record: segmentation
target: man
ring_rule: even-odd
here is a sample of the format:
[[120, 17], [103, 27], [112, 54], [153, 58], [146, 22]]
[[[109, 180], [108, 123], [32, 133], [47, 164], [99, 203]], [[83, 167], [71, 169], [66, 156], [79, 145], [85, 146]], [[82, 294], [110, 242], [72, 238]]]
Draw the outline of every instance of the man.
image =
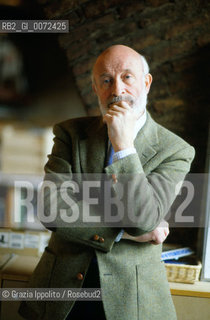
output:
[[[94, 310], [100, 313], [97, 318], [111, 320], [141, 320], [172, 320], [176, 318], [163, 263], [160, 259], [161, 255], [161, 245], [168, 233], [167, 225], [161, 229], [160, 224], [175, 199], [175, 187], [179, 181], [183, 180], [190, 167], [195, 150], [180, 138], [153, 121], [146, 109], [147, 96], [152, 80], [147, 64], [144, 58], [131, 48], [117, 44], [104, 51], [97, 59], [93, 69], [93, 89], [98, 98], [102, 117], [74, 119], [63, 122], [54, 127], [55, 141], [53, 149], [45, 168], [46, 173], [50, 175], [52, 181], [66, 182], [65, 174], [72, 178], [72, 174], [93, 173], [103, 173], [112, 179], [112, 191], [129, 210], [125, 211], [118, 227], [96, 226], [86, 228], [80, 219], [78, 226], [69, 229], [62, 220], [62, 213], [57, 216], [50, 241], [29, 283], [29, 287], [54, 287], [67, 288], [96, 287], [100, 285], [103, 303], [99, 304], [68, 301], [32, 302], [23, 303], [19, 311], [26, 319], [53, 319], [57, 320], [90, 318], [95, 319]], [[120, 185], [129, 185], [129, 192], [124, 197], [120, 197]], [[49, 215], [50, 197], [48, 192], [45, 196], [45, 213]], [[113, 161], [109, 162], [107, 153], [113, 148], [114, 152]], [[63, 200], [61, 195], [57, 200], [57, 208], [63, 208]], [[82, 212], [83, 199], [77, 200], [78, 212]], [[65, 208], [70, 217], [72, 212], [67, 204]], [[71, 196], [75, 199], [73, 192], [69, 191]], [[132, 206], [127, 206], [130, 201]]]

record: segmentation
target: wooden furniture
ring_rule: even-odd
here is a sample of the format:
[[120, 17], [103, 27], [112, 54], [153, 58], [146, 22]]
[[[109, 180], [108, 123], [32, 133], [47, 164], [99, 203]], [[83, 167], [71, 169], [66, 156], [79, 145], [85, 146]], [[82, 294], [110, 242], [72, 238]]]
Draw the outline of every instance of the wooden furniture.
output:
[[[40, 258], [33, 256], [13, 255], [7, 263], [0, 272], [0, 278], [1, 288], [23, 288], [27, 287], [27, 283]], [[0, 320], [24, 320], [18, 313], [18, 309], [21, 301], [2, 301], [1, 304], [1, 311]]]
[[178, 283], [174, 283], [170, 282], [170, 287], [177, 314], [178, 320], [210, 320], [210, 282], [204, 282], [198, 281], [193, 284]]

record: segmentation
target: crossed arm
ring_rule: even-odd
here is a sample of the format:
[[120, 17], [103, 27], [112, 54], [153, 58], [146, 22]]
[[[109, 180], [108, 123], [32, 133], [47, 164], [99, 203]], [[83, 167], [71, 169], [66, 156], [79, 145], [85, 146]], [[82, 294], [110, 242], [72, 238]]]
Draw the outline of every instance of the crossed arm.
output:
[[[140, 242], [145, 241], [154, 241], [159, 244], [164, 240], [168, 232], [167, 226], [164, 228], [158, 227], [163, 219], [175, 198], [174, 190], [176, 183], [183, 179], [190, 168], [190, 164], [194, 156], [194, 149], [185, 143], [179, 143], [171, 148], [170, 154], [167, 149], [167, 157], [163, 158], [150, 174], [146, 175], [142, 168], [140, 160], [136, 153], [120, 160], [105, 168], [106, 173], [110, 176], [114, 173], [129, 172], [134, 178], [131, 191], [136, 197], [134, 198], [135, 208], [135, 213], [138, 219], [138, 223], [134, 223], [130, 228], [124, 228], [124, 232], [123, 239], [127, 239]], [[80, 243], [93, 248], [106, 252], [110, 251], [119, 232], [119, 228], [109, 227], [85, 228], [81, 224], [77, 227], [67, 228], [65, 223], [61, 220], [59, 215], [57, 215], [53, 230], [65, 241]], [[55, 141], [53, 149], [45, 168], [46, 173], [51, 175], [52, 179], [59, 180], [68, 172], [69, 178], [72, 174], [72, 168], [70, 154], [76, 151], [72, 148], [71, 139], [71, 133], [57, 124], [54, 129]], [[68, 205], [64, 204], [60, 196], [57, 200], [57, 207], [65, 209], [70, 216], [71, 214], [71, 209]], [[44, 209], [47, 216], [50, 206], [50, 194], [46, 193], [44, 201]], [[105, 239], [104, 243], [93, 239], [94, 233]], [[118, 195], [117, 184], [113, 185], [113, 191]], [[82, 212], [82, 201], [77, 202], [79, 210]], [[92, 214], [98, 214], [92, 205]], [[48, 224], [42, 223], [48, 228]], [[159, 182], [161, 178], [162, 186]], [[73, 199], [75, 194], [71, 194]]]

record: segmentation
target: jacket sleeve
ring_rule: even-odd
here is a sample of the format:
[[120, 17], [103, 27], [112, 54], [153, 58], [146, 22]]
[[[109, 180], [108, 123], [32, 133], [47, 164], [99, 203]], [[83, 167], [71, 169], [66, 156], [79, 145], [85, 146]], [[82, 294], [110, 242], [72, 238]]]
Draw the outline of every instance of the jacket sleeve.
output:
[[[72, 153], [72, 143], [78, 144], [75, 140], [79, 138], [75, 135], [75, 139], [71, 139], [71, 135], [67, 132], [59, 125], [55, 125], [53, 131], [55, 136], [54, 141], [54, 145], [51, 153], [48, 157], [49, 159], [45, 166], [45, 170], [44, 185], [49, 185], [49, 181], [57, 187], [53, 189], [45, 188], [42, 194], [43, 200], [43, 208], [39, 208], [43, 211], [44, 216], [50, 216], [50, 215], [54, 209], [55, 218], [51, 224], [40, 219], [44, 226], [54, 232], [65, 241], [75, 242], [106, 252], [110, 251], [120, 230], [119, 228], [101, 227], [89, 227], [81, 221], [83, 207], [83, 203], [82, 199], [78, 199], [71, 188], [62, 187], [63, 183], [67, 183], [73, 179], [73, 171], [72, 164], [74, 155]], [[72, 208], [63, 200], [62, 193], [66, 192], [68, 188], [68, 198], [74, 202], [79, 213], [78, 221], [72, 226], [66, 222], [66, 220], [61, 217], [60, 210], [61, 208], [65, 210], [67, 215], [71, 216]], [[95, 206], [91, 206], [92, 214], [98, 215], [97, 209], [95, 209]]]
[[165, 156], [153, 170], [147, 175], [145, 173], [142, 167], [138, 154], [133, 154], [117, 161], [104, 169], [108, 175], [115, 175], [118, 182], [112, 185], [114, 194], [120, 197], [120, 185], [127, 185], [126, 201], [123, 203], [126, 209], [127, 215], [124, 220], [125, 227], [124, 228], [131, 236], [138, 236], [153, 230], [159, 225], [166, 215], [176, 197], [176, 193], [175, 190], [178, 183], [183, 181], [186, 175], [190, 171], [190, 166], [195, 154], [194, 148], [181, 139], [178, 139], [176, 143], [170, 148], [166, 148]]

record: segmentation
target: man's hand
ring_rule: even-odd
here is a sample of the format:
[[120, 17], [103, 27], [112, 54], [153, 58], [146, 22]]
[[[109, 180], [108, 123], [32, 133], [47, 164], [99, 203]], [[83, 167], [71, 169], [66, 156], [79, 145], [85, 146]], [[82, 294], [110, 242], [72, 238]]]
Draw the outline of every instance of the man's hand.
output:
[[131, 236], [126, 232], [125, 231], [121, 239], [126, 239], [138, 242], [149, 242], [156, 245], [159, 244], [163, 243], [167, 237], [169, 233], [169, 226], [168, 224], [164, 219], [157, 228], [151, 232], [145, 234], [140, 236], [135, 237]]
[[112, 105], [111, 106], [106, 114], [104, 115], [103, 120], [107, 125], [108, 129], [108, 135], [112, 145], [115, 152], [128, 148], [134, 148], [134, 131], [137, 119], [140, 117], [135, 111], [128, 103], [124, 101], [120, 101]]

